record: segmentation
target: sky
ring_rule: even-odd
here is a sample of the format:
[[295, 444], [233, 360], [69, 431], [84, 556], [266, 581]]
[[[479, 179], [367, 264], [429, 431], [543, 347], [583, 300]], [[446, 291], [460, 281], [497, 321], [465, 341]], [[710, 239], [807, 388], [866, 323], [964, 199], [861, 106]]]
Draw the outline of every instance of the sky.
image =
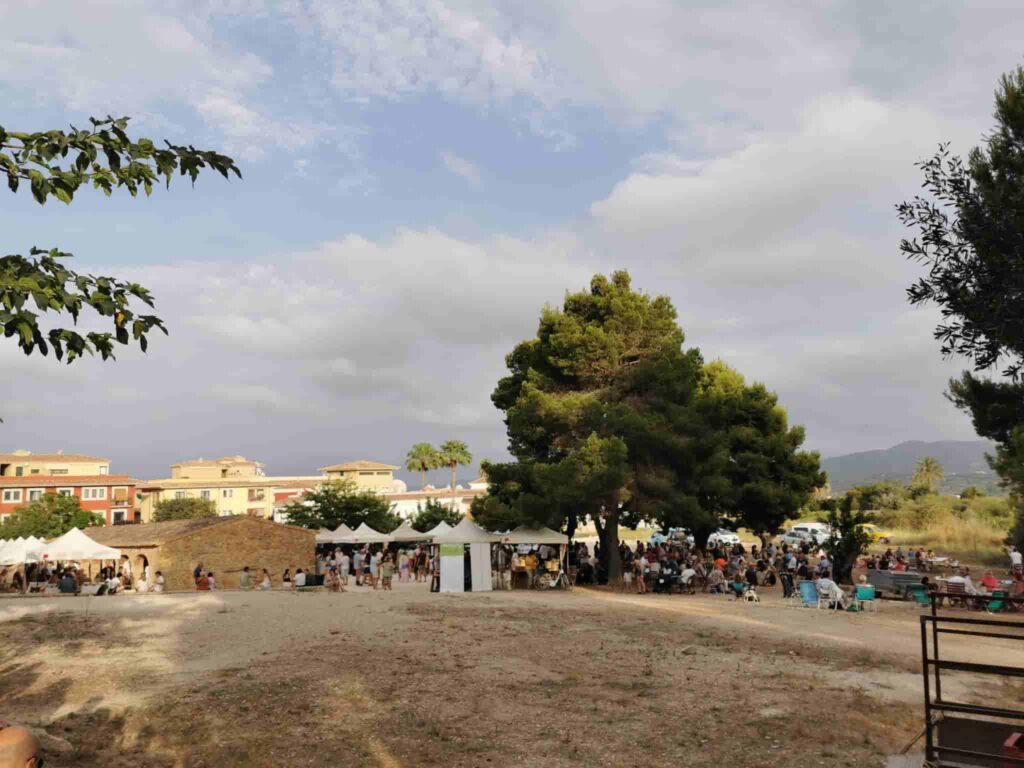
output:
[[400, 464], [413, 442], [462, 439], [478, 459], [506, 457], [504, 426], [489, 397], [514, 344], [535, 334], [541, 308], [587, 286], [592, 275], [627, 268], [642, 291], [671, 296], [690, 344], [777, 392], [793, 423], [806, 426], [808, 447], [830, 455], [890, 446], [906, 439], [971, 439], [970, 421], [942, 396], [964, 362], [943, 359], [932, 335], [938, 310], [908, 306], [904, 290], [921, 272], [898, 251], [903, 231], [893, 206], [919, 192], [921, 175], [914, 165], [945, 141], [963, 155], [991, 128], [992, 94], [1000, 74], [1018, 65], [1024, 8], [1000, 3], [934, 1], [926, 14], [907, 2], [778, 3], [546, 0], [525, 3], [500, 0], [195, 0], [11, 0], [0, 5], [0, 126], [27, 131], [86, 124], [89, 116], [130, 115], [132, 133], [229, 153], [242, 169], [242, 181], [209, 176], [140, 198], [82, 190], [71, 207], [0, 191], [2, 252], [25, 253], [34, 245], [72, 251], [76, 269], [138, 280], [152, 290], [171, 335], [153, 337], [148, 353], [122, 349], [116, 362], [88, 360], [67, 366], [0, 344], [0, 448], [94, 453], [113, 459], [113, 470], [153, 480], [181, 459], [241, 454], [265, 463], [268, 474], [308, 474], [327, 464], [362, 458]]

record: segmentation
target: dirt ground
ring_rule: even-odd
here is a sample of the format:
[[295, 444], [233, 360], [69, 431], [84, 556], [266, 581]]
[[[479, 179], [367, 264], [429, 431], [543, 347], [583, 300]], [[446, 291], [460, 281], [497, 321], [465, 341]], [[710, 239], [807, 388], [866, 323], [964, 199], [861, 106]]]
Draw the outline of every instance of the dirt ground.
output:
[[[420, 585], [399, 585], [394, 593], [225, 593], [68, 598], [10, 598], [0, 600], [0, 719], [15, 719], [37, 729], [50, 767], [273, 766], [580, 766], [877, 766], [915, 737], [921, 726], [920, 612], [911, 605], [886, 602], [878, 613], [850, 614], [784, 607], [776, 593], [757, 606], [718, 596], [637, 596], [598, 590], [435, 595]], [[956, 658], [1024, 665], [1020, 643], [992, 639], [983, 648], [954, 636], [943, 649]], [[948, 698], [1021, 701], [1023, 690], [962, 678], [943, 682]]]

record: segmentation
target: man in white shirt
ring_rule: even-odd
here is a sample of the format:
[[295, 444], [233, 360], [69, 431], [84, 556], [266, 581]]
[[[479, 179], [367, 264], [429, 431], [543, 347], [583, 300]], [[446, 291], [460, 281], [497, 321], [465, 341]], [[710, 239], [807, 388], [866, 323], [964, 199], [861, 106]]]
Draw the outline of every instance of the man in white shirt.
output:
[[297, 570], [294, 579], [294, 587], [297, 588], [306, 586], [306, 574], [301, 568]]
[[680, 581], [682, 585], [689, 586], [692, 582], [696, 575], [696, 572], [692, 565], [688, 565], [680, 572]]
[[832, 579], [825, 575], [816, 575], [815, 583], [820, 595], [826, 595], [830, 603], [838, 603], [841, 608], [846, 608], [846, 597], [843, 591]]

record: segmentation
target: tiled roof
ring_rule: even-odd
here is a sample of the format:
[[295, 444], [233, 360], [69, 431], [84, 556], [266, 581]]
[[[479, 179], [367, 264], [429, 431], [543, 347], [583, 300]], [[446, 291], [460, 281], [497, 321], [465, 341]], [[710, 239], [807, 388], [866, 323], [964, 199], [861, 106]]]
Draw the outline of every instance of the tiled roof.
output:
[[201, 458], [179, 462], [171, 465], [172, 467], [195, 466], [204, 466], [223, 463], [232, 464], [238, 464], [242, 463], [262, 466], [258, 462], [250, 460], [242, 456], [227, 456], [219, 458], [207, 459]]
[[201, 489], [224, 488], [307, 488], [320, 485], [325, 482], [326, 478], [322, 476], [300, 477], [278, 477], [255, 476], [249, 477], [206, 479], [185, 478], [163, 479], [138, 482], [142, 490], [171, 489]]
[[98, 463], [109, 462], [109, 459], [105, 458], [76, 454], [48, 453], [0, 453], [0, 463], [46, 462], [87, 463], [97, 462]]
[[[277, 523], [250, 517], [240, 515], [234, 516], [211, 517], [187, 520], [179, 520], [129, 525], [119, 525], [101, 528], [89, 528], [88, 533], [89, 537], [98, 542], [107, 546], [121, 548], [151, 546], [159, 546], [171, 540], [183, 537], [205, 529], [239, 520], [249, 520], [265, 525], [295, 528], [294, 526], [281, 526]], [[315, 531], [309, 530], [311, 546], [315, 536]]]
[[365, 460], [359, 460], [320, 468], [321, 472], [336, 471], [379, 470], [398, 470], [398, 466]]
[[122, 486], [137, 485], [141, 482], [129, 476], [115, 475], [93, 475], [85, 476], [63, 475], [52, 476], [48, 475], [28, 475], [17, 477], [0, 476], [0, 486], [7, 487], [39, 488], [46, 487], [112, 486]]

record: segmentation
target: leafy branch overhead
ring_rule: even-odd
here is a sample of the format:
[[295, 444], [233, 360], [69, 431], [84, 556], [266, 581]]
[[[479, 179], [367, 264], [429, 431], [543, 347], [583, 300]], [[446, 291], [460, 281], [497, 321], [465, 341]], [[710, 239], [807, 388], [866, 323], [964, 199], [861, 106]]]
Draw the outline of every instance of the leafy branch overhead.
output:
[[193, 183], [203, 168], [214, 169], [227, 179], [232, 172], [241, 179], [241, 173], [231, 158], [216, 152], [171, 144], [165, 141], [166, 148], [157, 148], [152, 140], [143, 137], [133, 142], [126, 133], [129, 117], [102, 119], [90, 118], [91, 129], [54, 130], [34, 133], [12, 132], [0, 127], [0, 164], [12, 192], [17, 192], [23, 182], [29, 182], [34, 199], [42, 205], [51, 196], [69, 204], [82, 184], [89, 183], [109, 196], [115, 188], [125, 187], [134, 198], [141, 187], [148, 196], [161, 176], [169, 186], [173, 174], [188, 175]]
[[[133, 297], [152, 308], [153, 300], [148, 290], [139, 284], [120, 281], [112, 277], [82, 275], [65, 268], [60, 260], [71, 255], [53, 249], [47, 252], [32, 248], [30, 259], [16, 254], [0, 257], [0, 321], [5, 337], [17, 336], [19, 345], [27, 356], [37, 350], [45, 356], [51, 348], [58, 361], [66, 356], [69, 363], [85, 353], [99, 352], [103, 360], [114, 357], [113, 346], [115, 341], [123, 345], [135, 340], [144, 352], [148, 347], [147, 334], [154, 327], [168, 333], [159, 317], [147, 314], [136, 315], [129, 305]], [[39, 323], [41, 313], [69, 314], [76, 324], [83, 310], [88, 307], [104, 318], [113, 318], [113, 332], [80, 332], [57, 326], [44, 332]]]
[[[128, 345], [135, 341], [145, 353], [148, 345], [147, 334], [155, 328], [168, 333], [160, 317], [136, 312], [132, 305], [136, 300], [147, 307], [155, 306], [151, 293], [140, 284], [111, 277], [82, 274], [68, 269], [63, 262], [71, 253], [32, 248], [28, 257], [16, 254], [0, 257], [0, 323], [5, 339], [14, 337], [26, 356], [36, 352], [72, 362], [86, 353], [99, 353], [104, 360], [114, 358], [114, 344]], [[161, 177], [168, 186], [175, 173], [195, 181], [203, 169], [212, 169], [226, 178], [242, 176], [232, 159], [217, 152], [170, 144], [160, 149], [148, 138], [131, 139], [126, 132], [128, 117], [102, 120], [90, 118], [91, 129], [29, 133], [9, 131], [0, 125], [0, 173], [6, 176], [9, 189], [17, 193], [26, 183], [36, 201], [43, 205], [52, 196], [69, 205], [81, 186], [90, 184], [107, 195], [124, 186], [134, 198], [141, 188], [148, 196]], [[75, 326], [86, 309], [111, 322], [107, 330], [80, 332], [63, 327], [42, 328], [39, 322], [45, 314], [69, 315]]]

